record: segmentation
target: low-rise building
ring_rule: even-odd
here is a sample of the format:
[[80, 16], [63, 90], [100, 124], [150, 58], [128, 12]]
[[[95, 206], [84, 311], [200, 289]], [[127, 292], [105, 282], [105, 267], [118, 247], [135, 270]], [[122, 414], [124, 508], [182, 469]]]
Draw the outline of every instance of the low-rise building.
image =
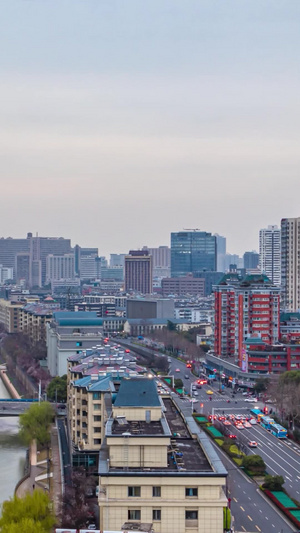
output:
[[62, 311], [53, 313], [53, 318], [51, 322], [47, 324], [46, 336], [47, 352], [47, 362], [49, 371], [52, 376], [61, 376], [67, 373], [67, 358], [76, 353], [78, 354], [84, 350], [95, 346], [101, 342], [102, 338], [102, 319], [97, 317], [96, 312], [82, 312]]
[[187, 321], [178, 319], [172, 317], [168, 319], [167, 318], [147, 319], [129, 319], [125, 321], [124, 326], [124, 333], [133, 336], [147, 335], [152, 332], [156, 330], [160, 330], [167, 327], [169, 322], [173, 323], [178, 331], [186, 331], [197, 326], [197, 324], [193, 323], [188, 323]]
[[100, 451], [99, 468], [99, 491], [100, 529], [111, 530], [120, 530], [126, 522], [129, 529], [138, 529], [143, 524], [151, 524], [156, 533], [223, 533], [223, 508], [228, 505], [224, 490], [227, 473], [207, 437], [200, 429], [190, 413], [182, 412], [180, 406], [170, 398], [159, 399], [154, 381], [146, 378], [135, 378], [122, 381], [118, 394], [112, 406], [112, 413], [106, 424], [105, 439]]

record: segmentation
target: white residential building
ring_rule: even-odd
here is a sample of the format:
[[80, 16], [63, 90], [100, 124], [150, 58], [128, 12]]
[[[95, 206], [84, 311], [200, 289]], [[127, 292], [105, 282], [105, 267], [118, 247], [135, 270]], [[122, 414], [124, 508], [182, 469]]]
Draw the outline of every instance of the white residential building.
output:
[[296, 218], [286, 218], [281, 220], [281, 274], [282, 294], [283, 308], [288, 311], [298, 311], [300, 308], [300, 217]]
[[73, 279], [75, 276], [75, 261], [74, 254], [55, 255], [51, 254], [46, 257], [46, 284], [55, 280], [68, 279]]
[[281, 281], [281, 232], [277, 225], [269, 225], [268, 227], [260, 230], [259, 235], [259, 267], [261, 272], [267, 275], [270, 280], [276, 285], [280, 285]]

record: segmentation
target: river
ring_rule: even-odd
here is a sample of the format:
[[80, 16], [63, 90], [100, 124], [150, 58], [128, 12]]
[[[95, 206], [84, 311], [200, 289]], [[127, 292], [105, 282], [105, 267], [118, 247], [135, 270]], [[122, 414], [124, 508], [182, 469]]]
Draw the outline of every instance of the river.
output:
[[[17, 483], [24, 475], [24, 468], [26, 453], [26, 448], [20, 443], [17, 435], [18, 431], [18, 417], [0, 417], [0, 504], [14, 494], [14, 490]], [[9, 398], [10, 396], [5, 387], [1, 379], [0, 380], [0, 398]]]

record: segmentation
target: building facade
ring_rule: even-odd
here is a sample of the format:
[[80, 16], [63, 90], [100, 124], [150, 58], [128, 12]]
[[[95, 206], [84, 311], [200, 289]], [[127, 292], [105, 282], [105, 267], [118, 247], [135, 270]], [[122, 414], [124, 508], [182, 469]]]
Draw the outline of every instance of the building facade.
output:
[[246, 270], [256, 270], [259, 264], [259, 255], [257, 252], [253, 251], [248, 251], [244, 253], [243, 258], [243, 265]]
[[185, 418], [174, 401], [169, 398], [161, 400], [158, 395], [154, 381], [146, 378], [136, 378], [122, 381], [117, 397], [112, 406], [112, 413], [106, 424], [105, 441], [100, 451], [99, 470], [99, 490], [100, 529], [117, 531], [135, 529], [145, 531], [142, 527], [148, 523], [149, 531], [153, 529], [158, 533], [186, 533], [190, 531], [194, 533], [223, 533], [223, 508], [228, 504], [224, 491], [227, 473], [214, 451], [208, 439], [199, 429], [193, 417], [189, 416]]
[[287, 218], [281, 220], [281, 274], [282, 296], [283, 310], [295, 312], [300, 310], [300, 217], [298, 218]]
[[218, 272], [225, 273], [226, 269], [226, 265], [225, 261], [226, 255], [226, 238], [217, 234], [215, 234], [216, 239], [217, 257], [217, 262], [216, 269]]
[[279, 286], [281, 282], [281, 232], [277, 225], [269, 225], [268, 227], [260, 230], [259, 235], [259, 268], [262, 273], [266, 274], [273, 284]]
[[209, 270], [216, 271], [217, 263], [217, 252], [216, 237], [209, 233], [196, 230], [191, 231], [184, 231], [175, 233], [171, 233], [171, 277], [180, 277], [192, 274], [197, 271]]
[[152, 276], [152, 258], [148, 250], [131, 250], [128, 255], [125, 256], [125, 292], [138, 292], [144, 294], [151, 294], [153, 281]]
[[183, 277], [163, 278], [161, 282], [162, 292], [162, 296], [167, 297], [171, 295], [180, 296], [197, 296], [204, 297], [205, 293], [205, 281], [202, 277], [196, 278], [192, 276], [185, 276]]
[[75, 276], [75, 261], [74, 254], [66, 254], [61, 256], [52, 254], [47, 256], [46, 261], [46, 283], [50, 283], [54, 280], [69, 279], [73, 279]]
[[265, 275], [249, 275], [242, 279], [236, 274], [227, 274], [214, 289], [215, 294], [214, 345], [214, 353], [223, 358], [229, 357], [237, 359], [241, 367], [243, 363], [243, 344], [248, 337], [253, 336], [260, 337], [264, 343], [271, 345], [278, 342], [279, 336], [280, 294], [280, 288], [273, 285]]

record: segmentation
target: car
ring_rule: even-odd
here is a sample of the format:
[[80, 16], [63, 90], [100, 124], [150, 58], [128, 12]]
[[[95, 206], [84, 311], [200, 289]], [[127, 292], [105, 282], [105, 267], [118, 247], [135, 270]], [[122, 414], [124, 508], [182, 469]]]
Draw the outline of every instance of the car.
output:
[[244, 429], [244, 425], [242, 423], [238, 423], [237, 425], [236, 423], [236, 428], [240, 430]]
[[185, 379], [189, 379], [189, 375], [186, 374], [184, 377]]
[[187, 368], [191, 368], [192, 366], [189, 362], [186, 366]]
[[89, 524], [88, 529], [89, 530], [96, 530], [96, 525], [94, 524]]
[[209, 390], [208, 391], [207, 389], [206, 394], [211, 395], [213, 394], [213, 391]]
[[228, 421], [230, 420], [224, 420], [223, 423], [224, 425], [229, 426], [232, 424]]
[[244, 422], [244, 427], [248, 429], [252, 427], [250, 423], [247, 421]]
[[194, 396], [198, 396], [198, 392], [194, 391], [193, 392]]
[[251, 448], [256, 448], [258, 445], [259, 444], [255, 441], [249, 441], [248, 446]]
[[247, 402], [253, 402], [251, 403], [256, 402], [257, 402], [257, 399], [255, 398], [245, 398], [244, 401]]
[[174, 372], [178, 372], [182, 371], [178, 368], [174, 370], [176, 371]]
[[235, 440], [233, 439], [237, 439], [237, 436], [234, 434], [229, 434], [228, 436], [229, 438]]
[[129, 349], [125, 349], [125, 353], [130, 353], [130, 350]]
[[249, 421], [250, 424], [252, 425], [256, 425], [257, 423], [256, 419], [255, 418], [251, 418]]

